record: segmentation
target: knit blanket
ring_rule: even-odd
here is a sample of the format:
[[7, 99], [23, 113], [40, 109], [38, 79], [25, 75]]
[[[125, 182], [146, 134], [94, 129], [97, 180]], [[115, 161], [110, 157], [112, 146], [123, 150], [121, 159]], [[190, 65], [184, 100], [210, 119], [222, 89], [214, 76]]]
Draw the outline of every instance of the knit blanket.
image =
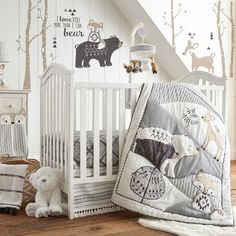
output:
[[[172, 233], [175, 235], [184, 236], [197, 236], [201, 235], [204, 236], [235, 236], [236, 234], [236, 226], [226, 226], [224, 227], [220, 226], [206, 225], [192, 224], [166, 220], [163, 220], [150, 217], [143, 217], [145, 218], [140, 218], [138, 221], [139, 224], [145, 227], [161, 231]], [[236, 207], [233, 207], [234, 215], [234, 219], [236, 216]]]
[[0, 125], [0, 155], [8, 154], [11, 156], [22, 157], [26, 157], [28, 154], [28, 149], [26, 136], [25, 129], [24, 125], [20, 124], [2, 124], [4, 125]]
[[121, 164], [113, 194], [112, 201], [119, 206], [150, 216], [189, 223], [195, 223], [217, 225], [226, 225], [230, 226], [234, 224], [231, 202], [230, 189], [230, 150], [224, 122], [221, 116], [203, 94], [193, 89], [190, 85], [175, 83], [144, 84], [128, 132], [122, 156]]
[[1, 164], [0, 162], [0, 208], [10, 207], [13, 208], [20, 209], [20, 208], [22, 201], [23, 187], [25, 179], [26, 171], [28, 165], [15, 165]]

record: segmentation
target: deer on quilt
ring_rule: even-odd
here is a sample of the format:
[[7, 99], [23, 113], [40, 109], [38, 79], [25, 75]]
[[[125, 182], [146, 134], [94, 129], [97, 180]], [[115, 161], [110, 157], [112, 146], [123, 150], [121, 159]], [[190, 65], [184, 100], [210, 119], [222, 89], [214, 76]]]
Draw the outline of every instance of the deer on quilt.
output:
[[216, 159], [218, 162], [222, 154], [224, 146], [224, 137], [219, 131], [217, 128], [218, 127], [213, 127], [213, 122], [215, 119], [215, 117], [208, 111], [203, 117], [202, 115], [202, 120], [207, 123], [207, 127], [206, 136], [202, 145], [202, 148], [205, 150], [211, 141], [215, 143], [217, 146], [217, 152], [215, 157], [213, 158]]

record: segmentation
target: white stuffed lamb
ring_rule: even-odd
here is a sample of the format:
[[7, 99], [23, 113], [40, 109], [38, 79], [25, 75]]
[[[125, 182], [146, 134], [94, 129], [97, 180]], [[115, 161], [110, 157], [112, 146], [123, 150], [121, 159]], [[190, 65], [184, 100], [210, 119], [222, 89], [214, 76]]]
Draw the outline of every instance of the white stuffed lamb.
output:
[[32, 184], [37, 190], [37, 192], [35, 198], [35, 203], [29, 203], [26, 207], [26, 214], [29, 216], [38, 218], [43, 217], [48, 217], [49, 215], [54, 216], [58, 216], [63, 214], [63, 210], [61, 204], [61, 182], [62, 174], [59, 170], [49, 167], [42, 167], [39, 169], [34, 173], [30, 176], [30, 181]]

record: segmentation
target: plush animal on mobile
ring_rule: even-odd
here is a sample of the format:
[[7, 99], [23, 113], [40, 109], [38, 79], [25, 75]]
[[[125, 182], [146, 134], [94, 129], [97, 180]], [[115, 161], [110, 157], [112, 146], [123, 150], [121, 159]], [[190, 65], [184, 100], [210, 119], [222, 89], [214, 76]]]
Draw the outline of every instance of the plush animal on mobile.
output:
[[129, 65], [124, 64], [124, 68], [125, 68], [127, 73], [132, 73], [130, 72], [135, 73], [142, 72], [141, 63], [141, 61], [139, 60], [131, 60], [129, 64]]
[[35, 203], [29, 203], [26, 207], [26, 214], [31, 217], [41, 218], [42, 217], [55, 216], [59, 216], [63, 214], [63, 211], [61, 197], [61, 190], [62, 174], [59, 170], [49, 167], [42, 167], [39, 169], [30, 176], [30, 181], [37, 191], [35, 198]]
[[154, 61], [154, 59], [153, 57], [149, 59], [135, 60], [131, 60], [128, 66], [124, 63], [123, 65], [126, 70], [127, 73], [136, 73], [146, 71], [152, 70], [152, 73], [155, 74], [157, 73], [157, 65]]
[[151, 63], [152, 73], [155, 74], [157, 73], [157, 69], [158, 67], [154, 60], [154, 57], [151, 58]]

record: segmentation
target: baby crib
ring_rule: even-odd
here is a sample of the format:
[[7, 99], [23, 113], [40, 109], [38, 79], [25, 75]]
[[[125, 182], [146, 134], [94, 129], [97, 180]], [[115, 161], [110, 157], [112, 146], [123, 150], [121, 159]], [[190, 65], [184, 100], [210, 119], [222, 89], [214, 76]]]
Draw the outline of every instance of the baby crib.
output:
[[[41, 77], [40, 98], [40, 102], [41, 162], [42, 166], [49, 166], [60, 169], [63, 173], [63, 185], [62, 189], [67, 198], [68, 204], [68, 217], [71, 219], [78, 217], [120, 210], [109, 200], [111, 194], [113, 185], [117, 175], [120, 157], [122, 152], [126, 134], [129, 124], [142, 84], [114, 83], [74, 82], [73, 71], [67, 69], [64, 65], [52, 63]], [[226, 105], [225, 107], [226, 80], [221, 78], [216, 77], [204, 72], [193, 72], [177, 82], [181, 82], [195, 84], [209, 99], [217, 108], [220, 113], [225, 117]], [[131, 91], [131, 109], [126, 109], [125, 104], [125, 95], [127, 90]], [[93, 205], [88, 201], [99, 202]]]

